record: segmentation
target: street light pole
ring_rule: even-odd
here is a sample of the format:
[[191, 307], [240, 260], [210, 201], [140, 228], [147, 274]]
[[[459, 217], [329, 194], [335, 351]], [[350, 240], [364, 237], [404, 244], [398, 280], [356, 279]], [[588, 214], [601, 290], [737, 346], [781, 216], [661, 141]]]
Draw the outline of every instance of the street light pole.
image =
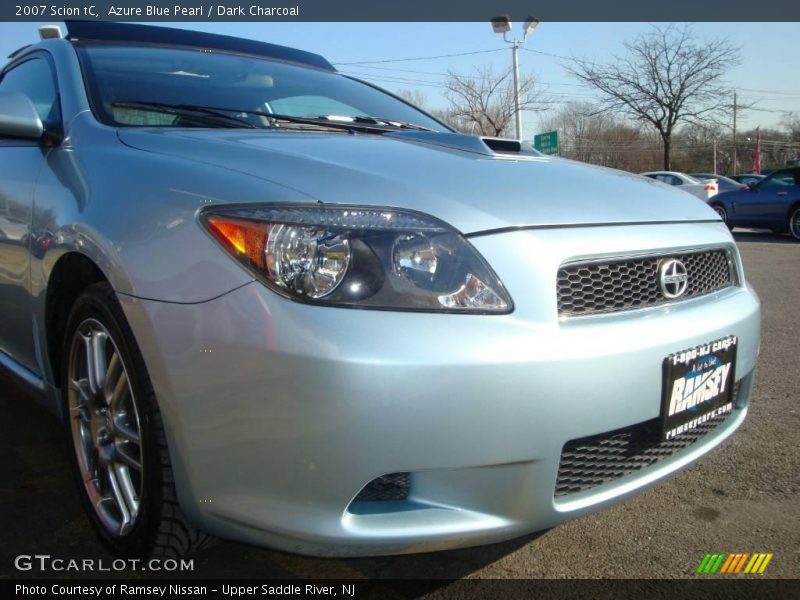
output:
[[512, 46], [513, 78], [514, 89], [515, 109], [515, 121], [516, 139], [522, 140], [522, 116], [519, 81], [519, 59], [518, 57], [520, 41], [515, 39]]
[[519, 59], [518, 54], [520, 45], [525, 42], [529, 34], [533, 31], [540, 22], [534, 17], [528, 17], [523, 26], [523, 39], [508, 40], [506, 35], [512, 28], [509, 17], [506, 15], [492, 18], [491, 21], [494, 32], [502, 34], [505, 42], [512, 45], [513, 82], [514, 90], [514, 105], [515, 129], [516, 139], [521, 141], [523, 133], [522, 118], [522, 111], [520, 93], [519, 66]]
[[737, 118], [737, 93], [734, 89], [733, 96], [733, 166], [734, 174], [739, 174], [738, 166], [737, 153], [736, 140]]

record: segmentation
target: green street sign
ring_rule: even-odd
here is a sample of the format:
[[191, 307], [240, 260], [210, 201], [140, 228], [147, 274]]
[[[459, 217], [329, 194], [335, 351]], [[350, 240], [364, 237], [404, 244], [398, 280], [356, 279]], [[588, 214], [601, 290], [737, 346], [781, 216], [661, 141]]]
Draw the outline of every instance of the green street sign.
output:
[[535, 135], [534, 140], [534, 148], [544, 154], [555, 155], [558, 153], [558, 131], [551, 131], [544, 133]]

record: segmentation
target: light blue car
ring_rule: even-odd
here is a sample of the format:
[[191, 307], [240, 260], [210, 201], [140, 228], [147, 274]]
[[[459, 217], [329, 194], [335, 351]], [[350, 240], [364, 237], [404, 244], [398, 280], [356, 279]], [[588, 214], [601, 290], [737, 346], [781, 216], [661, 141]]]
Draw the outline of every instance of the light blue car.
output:
[[540, 530], [620, 501], [676, 473], [715, 448], [743, 423], [751, 397], [760, 336], [760, 301], [746, 282], [737, 248], [725, 224], [704, 202], [640, 177], [538, 154], [514, 141], [463, 135], [386, 91], [338, 73], [323, 57], [280, 46], [200, 33], [124, 24], [72, 22], [65, 38], [48, 28], [42, 41], [14, 53], [0, 75], [0, 362], [62, 418], [75, 480], [87, 514], [103, 541], [118, 555], [186, 556], [215, 536], [309, 554], [347, 556], [419, 552], [484, 544]]

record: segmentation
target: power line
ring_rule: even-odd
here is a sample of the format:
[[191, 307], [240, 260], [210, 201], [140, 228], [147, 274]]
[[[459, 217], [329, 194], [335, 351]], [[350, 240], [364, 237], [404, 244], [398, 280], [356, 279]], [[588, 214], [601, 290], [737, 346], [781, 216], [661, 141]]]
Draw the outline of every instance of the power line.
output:
[[752, 88], [738, 88], [744, 91], [769, 94], [795, 96], [800, 97], [800, 91], [780, 90], [754, 89]]
[[438, 88], [443, 89], [447, 87], [442, 83], [430, 82], [425, 82], [417, 80], [413, 80], [388, 76], [377, 76], [373, 75], [347, 71], [348, 72], [343, 72], [343, 74], [365, 80], [399, 84], [407, 86], [418, 86]]
[[[451, 73], [447, 72], [419, 71], [421, 70], [404, 69], [393, 67], [384, 67], [369, 65], [355, 65], [359, 68], [372, 69], [384, 71], [407, 73], [438, 76], [446, 77], [451, 75]], [[470, 79], [480, 79], [483, 77], [476, 75], [464, 75], [458, 74], [459, 77]]]
[[[447, 89], [447, 85], [440, 82], [397, 76], [399, 75], [366, 73], [359, 71], [348, 70], [341, 72], [346, 75], [368, 80], [407, 85], [419, 85], [428, 87], [443, 88]], [[589, 93], [571, 92], [552, 92], [544, 90], [540, 93], [547, 98], [558, 99], [592, 99], [596, 97]], [[544, 86], [553, 85], [553, 84], [543, 82], [538, 85]]]
[[770, 113], [780, 113], [791, 112], [786, 110], [771, 109], [767, 109], [754, 107], [750, 107], [743, 110], [745, 110]]
[[[428, 71], [424, 71], [411, 69], [405, 69], [393, 67], [386, 67], [367, 65], [357, 65], [358, 68], [371, 69], [393, 72], [417, 74], [422, 75], [428, 75], [444, 77], [448, 77], [452, 75], [456, 75], [460, 78], [469, 79], [484, 79], [479, 75], [469, 75], [457, 73]], [[586, 88], [581, 84], [558, 82], [536, 82], [542, 85], [577, 88]]]
[[538, 50], [522, 47], [522, 49], [528, 52], [560, 59], [565, 60], [573, 60], [572, 58], [561, 55], [550, 53], [544, 51]]
[[498, 48], [496, 49], [492, 49], [477, 51], [432, 56], [416, 57], [388, 59], [367, 61], [344, 62], [332, 63], [335, 65], [360, 65], [377, 64], [414, 61], [429, 60], [455, 57], [506, 51], [506, 48]]

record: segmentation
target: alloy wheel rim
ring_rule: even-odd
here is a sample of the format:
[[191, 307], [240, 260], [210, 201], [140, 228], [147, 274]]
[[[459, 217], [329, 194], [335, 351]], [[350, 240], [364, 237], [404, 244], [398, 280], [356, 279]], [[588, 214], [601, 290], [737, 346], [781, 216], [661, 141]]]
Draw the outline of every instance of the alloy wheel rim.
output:
[[122, 536], [129, 532], [135, 524], [139, 513], [144, 476], [141, 443], [142, 436], [139, 417], [126, 368], [112, 336], [100, 322], [94, 319], [86, 319], [78, 327], [72, 339], [68, 367], [68, 400], [70, 427], [79, 470], [86, 493], [103, 527], [113, 535]]
[[713, 208], [725, 223], [727, 220], [727, 215], [725, 209], [721, 207], [717, 206]]

